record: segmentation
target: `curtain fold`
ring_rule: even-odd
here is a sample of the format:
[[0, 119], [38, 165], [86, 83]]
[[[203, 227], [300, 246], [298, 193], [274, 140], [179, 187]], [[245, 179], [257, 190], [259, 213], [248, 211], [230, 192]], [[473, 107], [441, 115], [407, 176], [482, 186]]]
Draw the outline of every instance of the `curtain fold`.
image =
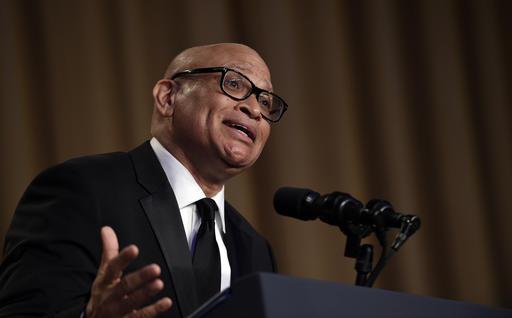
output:
[[355, 280], [354, 261], [343, 257], [345, 238], [339, 230], [317, 221], [302, 222], [278, 216], [272, 209], [272, 195], [277, 188], [285, 185], [311, 188], [322, 193], [345, 191], [364, 201], [374, 198], [388, 199], [398, 211], [420, 215], [423, 222], [421, 230], [395, 255], [377, 282], [376, 287], [512, 308], [512, 239], [508, 231], [512, 221], [512, 131], [511, 2], [498, 0], [338, 1], [185, 1], [87, 0], [0, 1], [0, 150], [0, 244], [22, 192], [37, 173], [50, 166], [75, 156], [130, 149], [149, 138], [153, 85], [162, 75], [170, 59], [186, 47], [216, 42], [243, 42], [258, 50], [271, 67], [275, 91], [291, 106], [282, 121], [272, 127], [272, 135], [259, 161], [250, 169], [227, 184], [227, 198], [272, 242], [282, 274], [351, 283]]

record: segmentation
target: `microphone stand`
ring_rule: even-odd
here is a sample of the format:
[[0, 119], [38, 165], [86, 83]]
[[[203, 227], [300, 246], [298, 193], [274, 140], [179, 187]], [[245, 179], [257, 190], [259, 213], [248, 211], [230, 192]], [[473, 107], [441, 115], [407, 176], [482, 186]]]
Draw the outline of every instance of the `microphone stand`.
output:
[[387, 229], [377, 229], [376, 234], [382, 247], [382, 253], [380, 258], [374, 270], [370, 274], [366, 282], [366, 287], [371, 287], [386, 264], [387, 261], [401, 248], [408, 238], [416, 232], [420, 226], [421, 223], [419, 218], [415, 216], [407, 216], [402, 222], [401, 228], [399, 232], [396, 236], [390, 248], [388, 248], [386, 240], [386, 233]]
[[369, 244], [363, 244], [360, 248], [358, 255], [356, 259], [355, 269], [357, 273], [355, 285], [359, 286], [367, 286], [367, 280], [368, 274], [372, 271], [373, 251], [373, 246]]
[[387, 260], [393, 255], [393, 251], [388, 250], [388, 244], [387, 237], [388, 227], [376, 227], [375, 232], [376, 236], [382, 249], [380, 258], [375, 267], [371, 272], [367, 278], [365, 286], [371, 287], [386, 264]]
[[[413, 218], [404, 222], [401, 230], [396, 236], [391, 248], [388, 247], [387, 238], [388, 227], [374, 227], [370, 228], [366, 226], [354, 226], [353, 224], [349, 226], [340, 227], [343, 233], [347, 234], [347, 239], [345, 249], [345, 257], [356, 258], [355, 269], [357, 273], [355, 284], [358, 286], [372, 287], [378, 276], [385, 266], [388, 260], [394, 255], [407, 239], [419, 226], [419, 220]], [[372, 270], [373, 254], [373, 246], [369, 244], [365, 244], [361, 245], [361, 239], [369, 234], [374, 231], [382, 248], [381, 255], [375, 267]]]
[[341, 226], [340, 229], [347, 237], [345, 248], [344, 256], [356, 259], [355, 265], [355, 269], [357, 273], [355, 284], [358, 286], [367, 286], [367, 276], [372, 272], [373, 250], [373, 246], [369, 244], [361, 245], [361, 240], [372, 232], [372, 229], [368, 226], [350, 224]]
[[[421, 223], [419, 217], [412, 215], [405, 215], [395, 212], [389, 202], [384, 200], [370, 200], [364, 208], [362, 203], [346, 193], [334, 192], [323, 196], [309, 189], [281, 188], [274, 197], [274, 205], [280, 214], [291, 216], [304, 220], [313, 220], [318, 218], [326, 223], [338, 226], [347, 237], [344, 256], [356, 259], [355, 268], [357, 273], [355, 285], [371, 287], [388, 261], [406, 241], [413, 234], [419, 229]], [[361, 240], [371, 234], [374, 231], [382, 248], [379, 260], [373, 270], [373, 246], [369, 244], [361, 245]], [[388, 228], [401, 228], [389, 249], [387, 242], [387, 234]], [[290, 200], [297, 201], [297, 196], [301, 197], [299, 204], [290, 205]]]
[[[378, 276], [385, 266], [389, 258], [396, 252], [395, 248], [388, 249], [387, 235], [388, 229], [387, 227], [369, 226], [364, 226], [351, 224], [349, 225], [340, 226], [341, 230], [347, 237], [344, 256], [356, 259], [355, 265], [356, 275], [355, 285], [360, 286], [372, 287]], [[377, 238], [382, 248], [381, 256], [374, 269], [373, 267], [373, 259], [374, 249], [372, 244], [365, 244], [361, 245], [362, 238], [368, 236], [371, 232], [375, 232]], [[398, 236], [392, 246], [395, 247]]]

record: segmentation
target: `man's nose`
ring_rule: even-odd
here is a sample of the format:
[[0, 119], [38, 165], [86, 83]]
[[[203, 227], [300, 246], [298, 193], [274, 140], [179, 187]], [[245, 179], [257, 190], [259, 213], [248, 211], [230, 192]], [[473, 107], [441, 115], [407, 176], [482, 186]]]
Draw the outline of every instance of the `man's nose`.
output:
[[256, 96], [250, 96], [250, 97], [244, 100], [240, 101], [237, 105], [237, 109], [241, 111], [245, 114], [252, 119], [259, 120], [260, 120], [262, 116], [261, 113], [261, 109], [255, 97]]

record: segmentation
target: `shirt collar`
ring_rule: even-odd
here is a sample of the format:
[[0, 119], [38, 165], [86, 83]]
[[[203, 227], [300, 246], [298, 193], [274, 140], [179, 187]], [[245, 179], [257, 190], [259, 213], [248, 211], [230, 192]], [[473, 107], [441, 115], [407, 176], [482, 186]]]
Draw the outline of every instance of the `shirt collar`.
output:
[[[150, 140], [150, 144], [154, 151], [165, 173], [174, 193], [180, 210], [192, 204], [206, 196], [192, 175], [181, 162], [180, 162], [154, 137]], [[221, 190], [215, 196], [211, 197], [216, 203], [219, 209], [219, 214], [221, 221], [221, 228], [223, 233], [225, 233], [224, 202], [224, 185]]]

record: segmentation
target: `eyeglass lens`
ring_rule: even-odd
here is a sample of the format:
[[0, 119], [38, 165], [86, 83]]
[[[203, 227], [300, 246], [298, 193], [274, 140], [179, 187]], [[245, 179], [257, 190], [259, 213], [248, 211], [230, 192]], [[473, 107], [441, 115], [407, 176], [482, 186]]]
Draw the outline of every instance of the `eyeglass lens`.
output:
[[[222, 85], [224, 92], [234, 98], [240, 100], [247, 98], [252, 92], [253, 85], [247, 78], [236, 72], [229, 70], [225, 73]], [[260, 105], [264, 116], [273, 121], [279, 120], [284, 106], [280, 99], [271, 93], [261, 92], [257, 97], [259, 105]]]

